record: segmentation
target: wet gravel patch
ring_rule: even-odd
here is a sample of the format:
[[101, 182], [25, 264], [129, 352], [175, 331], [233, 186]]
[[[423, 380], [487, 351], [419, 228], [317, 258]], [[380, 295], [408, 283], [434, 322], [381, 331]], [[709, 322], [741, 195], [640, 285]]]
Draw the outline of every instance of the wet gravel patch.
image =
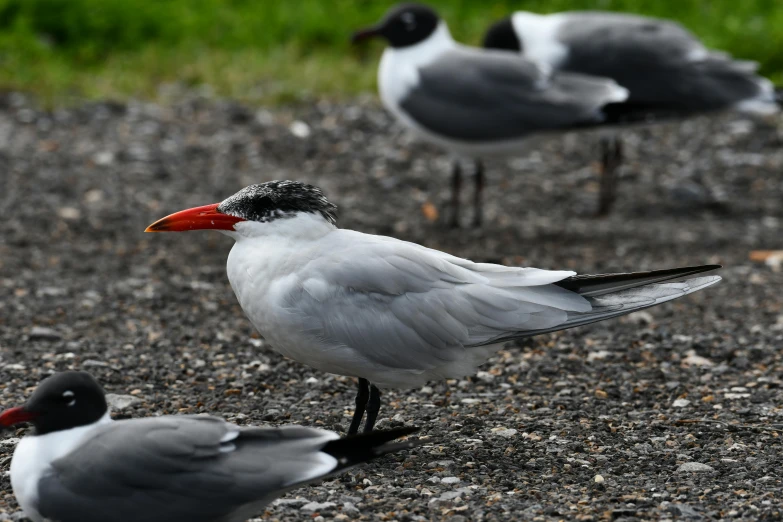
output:
[[[141, 103], [89, 105], [51, 112], [39, 111], [23, 95], [0, 96], [0, 408], [18, 405], [41, 378], [58, 369], [79, 368], [93, 372], [113, 395], [116, 418], [209, 412], [241, 424], [302, 424], [344, 431], [350, 422], [355, 383], [287, 361], [265, 345], [242, 314], [224, 274], [231, 239], [212, 233], [153, 235], [142, 232], [154, 220], [179, 209], [219, 201], [247, 184], [274, 179], [298, 179], [319, 185], [340, 208], [340, 226], [399, 237], [476, 260], [576, 270], [589, 273], [721, 262], [724, 282], [699, 294], [625, 318], [536, 338], [503, 350], [471, 378], [434, 383], [419, 390], [385, 392], [379, 427], [421, 425], [422, 446], [284, 496], [266, 511], [267, 520], [662, 520], [779, 519], [783, 381], [783, 273], [773, 265], [749, 260], [751, 251], [783, 249], [783, 123], [724, 115], [621, 131], [627, 148], [615, 212], [607, 219], [591, 218], [597, 193], [596, 165], [598, 133], [577, 133], [538, 140], [516, 160], [488, 162], [485, 228], [452, 230], [443, 226], [449, 193], [448, 159], [402, 132], [372, 99], [289, 109], [250, 109], [225, 101], [191, 98], [169, 107]], [[21, 520], [6, 474], [19, 429], [0, 442], [1, 512]]]

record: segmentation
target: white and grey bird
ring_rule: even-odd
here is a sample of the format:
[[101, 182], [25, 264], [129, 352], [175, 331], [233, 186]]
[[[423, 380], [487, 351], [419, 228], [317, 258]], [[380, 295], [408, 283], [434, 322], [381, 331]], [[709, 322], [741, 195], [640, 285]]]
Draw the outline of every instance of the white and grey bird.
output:
[[[607, 123], [648, 121], [722, 110], [769, 114], [780, 110], [773, 83], [757, 74], [758, 64], [751, 61], [735, 60], [725, 52], [708, 49], [697, 37], [681, 25], [673, 21], [622, 13], [594, 11], [573, 11], [544, 15], [522, 11], [518, 11], [492, 25], [485, 34], [483, 44], [485, 48], [520, 52], [525, 59], [533, 60], [555, 71], [586, 74], [610, 78], [630, 92], [626, 102], [606, 107]], [[617, 167], [622, 150], [619, 140], [604, 143], [604, 164], [613, 155], [612, 166]], [[607, 192], [603, 194], [599, 213], [607, 213], [614, 197], [612, 179], [606, 178], [601, 181]], [[605, 173], [613, 176], [613, 168]]]
[[312, 482], [387, 453], [411, 447], [412, 443], [391, 441], [414, 432], [415, 428], [380, 431], [342, 439], [334, 432], [303, 427], [263, 428], [239, 427], [214, 416], [165, 416], [114, 421], [110, 418], [103, 389], [89, 373], [68, 371], [52, 375], [40, 384], [23, 407], [11, 408], [0, 414], [0, 428], [10, 428], [22, 423], [32, 423], [34, 431], [19, 442], [12, 458], [10, 476], [13, 491], [26, 516], [36, 522], [239, 522], [262, 513], [264, 506], [290, 489]]
[[520, 59], [511, 53], [470, 47], [457, 43], [452, 37], [446, 24], [432, 8], [417, 4], [399, 4], [391, 9], [378, 25], [355, 32], [353, 42], [359, 42], [376, 36], [385, 39], [388, 45], [383, 53], [378, 71], [378, 86], [382, 102], [398, 121], [418, 136], [443, 148], [455, 157], [452, 175], [451, 225], [458, 225], [459, 196], [462, 177], [459, 158], [467, 158], [476, 160], [474, 225], [480, 225], [482, 217], [481, 200], [484, 183], [482, 156], [520, 154], [522, 142], [532, 134], [600, 124], [606, 118], [603, 109], [607, 104], [625, 101], [629, 93], [610, 79], [571, 73], [553, 73], [547, 65]]
[[356, 433], [366, 410], [365, 431], [373, 429], [380, 406], [380, 387], [404, 388], [419, 387], [430, 381], [469, 375], [508, 341], [609, 319], [675, 299], [717, 283], [719, 276], [698, 277], [675, 283], [670, 280], [719, 268], [713, 265], [628, 274], [580, 276], [571, 271], [552, 271], [473, 262], [405, 241], [336, 227], [336, 207], [314, 186], [292, 181], [272, 181], [244, 188], [221, 202], [178, 212], [149, 225], [147, 232], [184, 231], [206, 229], [218, 230], [236, 240], [228, 256], [227, 271], [230, 284], [248, 318], [275, 350], [290, 358], [326, 372], [359, 378], [356, 408], [349, 433]]

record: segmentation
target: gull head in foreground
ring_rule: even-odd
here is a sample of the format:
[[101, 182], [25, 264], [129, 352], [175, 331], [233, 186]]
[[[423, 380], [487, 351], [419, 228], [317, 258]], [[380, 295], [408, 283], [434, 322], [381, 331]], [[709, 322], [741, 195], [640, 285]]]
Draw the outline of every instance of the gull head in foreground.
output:
[[717, 283], [721, 277], [707, 276], [673, 281], [720, 267], [711, 265], [622, 274], [578, 275], [571, 271], [556, 271], [478, 263], [402, 240], [337, 228], [336, 209], [316, 187], [295, 181], [275, 181], [249, 186], [220, 203], [177, 212], [150, 225], [148, 231], [218, 230], [236, 239], [226, 262], [229, 281], [245, 314], [273, 348], [287, 357], [326, 372], [359, 378], [356, 408], [348, 433], [356, 433], [366, 410], [365, 432], [373, 429], [380, 407], [380, 387], [411, 388], [436, 380], [470, 375], [506, 342], [613, 318], [679, 298]]
[[241, 427], [211, 416], [164, 416], [114, 421], [110, 418], [103, 390], [94, 378], [85, 372], [68, 371], [52, 375], [39, 385], [24, 406], [9, 409], [0, 414], [0, 428], [12, 428], [22, 423], [31, 423], [35, 429], [18, 444], [11, 461], [10, 476], [14, 493], [26, 516], [34, 521], [85, 522], [239, 522], [262, 513], [267, 504], [290, 489], [318, 480], [384, 454], [412, 447], [413, 442], [391, 442], [414, 432], [415, 428], [380, 431], [342, 439], [334, 432], [302, 427], [265, 428]]

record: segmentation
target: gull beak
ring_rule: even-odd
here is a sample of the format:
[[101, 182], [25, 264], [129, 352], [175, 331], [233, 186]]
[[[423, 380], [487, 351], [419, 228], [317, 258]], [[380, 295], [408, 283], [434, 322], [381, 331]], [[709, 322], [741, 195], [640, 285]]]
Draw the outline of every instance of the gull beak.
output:
[[351, 41], [352, 44], [357, 44], [366, 40], [374, 38], [382, 35], [382, 27], [378, 26], [373, 26], [356, 31], [352, 36]]
[[0, 414], [0, 430], [10, 428], [18, 424], [28, 422], [36, 418], [38, 415], [25, 409], [24, 407], [14, 407], [6, 410]]
[[235, 224], [245, 220], [237, 217], [222, 213], [217, 210], [219, 203], [197, 207], [180, 211], [163, 218], [155, 222], [146, 228], [144, 232], [176, 232], [198, 230], [220, 230], [233, 231]]

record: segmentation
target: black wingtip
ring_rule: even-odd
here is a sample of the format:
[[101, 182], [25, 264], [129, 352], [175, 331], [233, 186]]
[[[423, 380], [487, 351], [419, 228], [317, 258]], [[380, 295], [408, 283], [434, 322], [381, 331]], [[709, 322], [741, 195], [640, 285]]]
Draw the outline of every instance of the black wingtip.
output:
[[391, 442], [419, 431], [419, 427], [403, 427], [386, 430], [377, 430], [367, 433], [353, 435], [328, 442], [321, 450], [331, 455], [341, 462], [341, 467], [348, 467], [389, 453], [412, 448], [416, 445], [418, 441]]
[[589, 275], [575, 275], [554, 284], [558, 286], [575, 292], [587, 297], [597, 296], [646, 285], [664, 282], [722, 268], [719, 264], [710, 264], [642, 272]]

